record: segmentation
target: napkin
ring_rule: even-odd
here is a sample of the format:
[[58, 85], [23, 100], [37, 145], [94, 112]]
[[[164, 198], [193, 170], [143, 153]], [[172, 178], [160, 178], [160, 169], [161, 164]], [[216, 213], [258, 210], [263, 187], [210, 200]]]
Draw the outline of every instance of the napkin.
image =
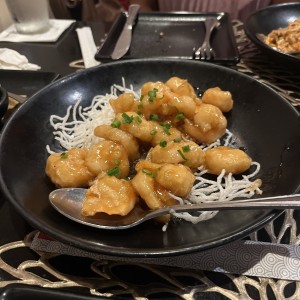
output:
[[252, 276], [289, 280], [300, 280], [300, 245], [278, 244], [246, 240], [238, 240], [219, 247], [199, 252], [166, 257], [146, 258], [119, 257], [92, 253], [64, 244], [53, 239], [39, 231], [34, 237], [30, 246], [32, 250], [53, 253], [82, 257], [86, 257], [98, 260], [122, 261], [136, 263], [151, 264], [193, 269]]
[[0, 48], [0, 69], [21, 70], [39, 70], [41, 67], [35, 64], [29, 63], [28, 59], [23, 55], [14, 50], [6, 48]]
[[76, 30], [78, 37], [84, 63], [85, 68], [88, 68], [93, 67], [100, 64], [100, 62], [96, 61], [94, 57], [97, 51], [97, 48], [95, 44], [92, 32], [90, 27], [84, 27], [76, 29]]
[[10, 26], [6, 29], [0, 33], [0, 41], [13, 42], [55, 42], [68, 27], [76, 21], [74, 20], [60, 20], [52, 19], [48, 22], [50, 22], [50, 27], [48, 31], [42, 33], [34, 34], [21, 34], [16, 31], [15, 26], [14, 24]]

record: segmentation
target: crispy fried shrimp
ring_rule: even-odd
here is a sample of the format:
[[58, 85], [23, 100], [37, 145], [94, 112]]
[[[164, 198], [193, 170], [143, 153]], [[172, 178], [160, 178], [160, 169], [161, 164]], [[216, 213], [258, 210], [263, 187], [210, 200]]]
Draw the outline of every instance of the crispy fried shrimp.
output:
[[167, 190], [159, 185], [155, 180], [152, 175], [148, 173], [143, 169], [142, 170], [137, 172], [137, 173], [132, 180], [132, 184], [136, 191], [145, 202], [149, 208], [153, 210], [176, 204], [176, 201], [169, 194]]
[[169, 191], [173, 194], [178, 196], [183, 197], [187, 196], [190, 192], [194, 183], [195, 177], [189, 168], [181, 164], [164, 164], [158, 169], [156, 174], [155, 179], [158, 183]]
[[157, 82], [148, 82], [143, 85], [141, 89], [141, 99], [139, 107], [139, 111], [144, 115], [146, 119], [149, 119], [151, 115], [156, 114], [163, 114], [161, 115], [169, 114], [169, 108], [166, 102], [167, 100], [165, 97], [165, 93], [171, 89], [168, 87], [163, 83], [159, 81]]
[[202, 102], [208, 104], [210, 104], [216, 106], [223, 112], [228, 112], [232, 109], [233, 105], [233, 101], [231, 93], [228, 91], [224, 91], [219, 88], [220, 87], [213, 87], [215, 88], [210, 88], [205, 91], [202, 97]]
[[88, 152], [88, 150], [84, 148], [80, 149], [75, 148], [63, 153], [55, 153], [50, 155], [47, 160], [46, 165], [46, 173], [54, 184], [58, 187], [87, 187], [92, 180], [96, 177], [90, 172], [85, 163], [85, 159]]
[[116, 168], [116, 176], [120, 178], [124, 178], [128, 176], [129, 170], [129, 162], [127, 153], [124, 147], [121, 145], [111, 141], [104, 140], [92, 146], [88, 152], [86, 156], [85, 161], [86, 165], [92, 174], [96, 176], [101, 175], [105, 172], [107, 172], [112, 169]]
[[133, 112], [126, 112], [121, 114], [117, 114], [115, 120], [118, 120], [120, 126], [119, 128], [124, 131], [129, 133], [133, 136], [142, 141], [145, 142], [151, 143], [152, 137], [151, 132], [153, 129], [153, 124], [145, 119], [144, 117], [138, 115], [137, 113]]
[[162, 164], [166, 163], [177, 164], [183, 164], [193, 169], [197, 168], [204, 163], [204, 153], [199, 145], [192, 141], [185, 141], [177, 142], [171, 141], [164, 146], [158, 145], [151, 149], [150, 156], [151, 161], [155, 163]]
[[128, 111], [138, 111], [138, 106], [139, 102], [136, 100], [135, 99], [133, 94], [131, 93], [123, 93], [116, 99], [110, 99], [109, 102], [111, 106], [116, 114]]
[[152, 136], [151, 145], [155, 146], [159, 144], [163, 141], [168, 142], [175, 140], [181, 140], [182, 136], [182, 132], [177, 129], [173, 127], [171, 127], [171, 124], [166, 122], [161, 124], [153, 121], [151, 123], [153, 124], [153, 128], [151, 132]]
[[188, 96], [197, 101], [199, 101], [194, 89], [190, 83], [185, 79], [182, 79], [178, 77], [171, 77], [171, 78], [167, 80], [165, 84], [170, 88], [172, 92], [176, 93], [177, 95], [184, 96]]
[[220, 146], [215, 148], [209, 149], [205, 152], [205, 166], [209, 173], [219, 175], [224, 168], [226, 174], [232, 173], [233, 174], [239, 174], [245, 171], [250, 168], [252, 160], [244, 151], [225, 146]]
[[122, 114], [118, 114], [116, 117], [120, 125], [120, 129], [131, 134], [131, 135], [135, 137], [139, 140], [147, 143], [151, 143], [152, 145], [156, 145], [163, 140], [170, 141], [176, 139], [181, 139], [181, 132], [175, 128], [172, 128], [170, 124], [166, 122], [161, 124], [155, 121], [148, 121], [143, 117], [134, 112], [127, 112]]
[[190, 118], [194, 116], [196, 109], [196, 105], [194, 101], [190, 96], [184, 95], [179, 95], [175, 93], [170, 91], [166, 91], [165, 94], [165, 98], [167, 102], [167, 104], [170, 108], [169, 110], [169, 114], [172, 115], [180, 113], [183, 113], [185, 117]]
[[100, 125], [95, 128], [94, 132], [95, 136], [103, 138], [107, 140], [113, 141], [122, 145], [125, 149], [128, 155], [129, 161], [133, 161], [139, 158], [140, 156], [139, 149], [139, 145], [136, 138], [131, 134], [125, 131], [113, 127], [109, 125]]
[[226, 131], [227, 121], [222, 112], [219, 108], [215, 106], [210, 104], [206, 104], [202, 103], [202, 104], [198, 106], [192, 122], [190, 119], [184, 119], [184, 131], [198, 142], [200, 143], [209, 144], [215, 141], [222, 136], [223, 136]]
[[97, 178], [93, 185], [89, 188], [83, 201], [82, 211], [81, 212], [83, 216], [93, 216], [97, 213], [105, 213], [109, 215], [119, 215], [124, 216], [128, 214], [134, 207], [138, 200], [138, 196], [131, 184], [131, 182], [123, 179], [119, 179], [113, 176], [109, 176], [105, 176], [100, 178]]

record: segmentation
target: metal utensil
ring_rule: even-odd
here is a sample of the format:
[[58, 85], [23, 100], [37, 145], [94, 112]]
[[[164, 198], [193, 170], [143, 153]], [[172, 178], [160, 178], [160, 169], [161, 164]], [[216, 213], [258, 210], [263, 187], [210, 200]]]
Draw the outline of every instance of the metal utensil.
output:
[[82, 188], [63, 188], [52, 191], [49, 196], [50, 203], [60, 213], [70, 219], [79, 223], [93, 227], [104, 229], [117, 230], [130, 228], [149, 220], [159, 216], [175, 212], [190, 212], [203, 211], [226, 210], [239, 210], [262, 209], [300, 209], [300, 194], [261, 198], [257, 199], [249, 199], [235, 200], [223, 202], [208, 202], [195, 205], [175, 205], [152, 211], [138, 206], [130, 213], [124, 217], [120, 216], [110, 216], [103, 214], [97, 217], [83, 217], [81, 214], [82, 202], [87, 190]]
[[8, 92], [8, 96], [13, 99], [20, 103], [20, 104], [24, 103], [27, 99], [27, 97], [25, 96], [20, 95], [10, 92]]
[[194, 59], [201, 60], [210, 60], [214, 58], [215, 57], [215, 53], [212, 47], [211, 46], [210, 41], [213, 30], [218, 26], [219, 26], [219, 22], [217, 18], [208, 18], [204, 21], [205, 27], [205, 36], [204, 40], [202, 44], [194, 53]]
[[111, 57], [114, 61], [115, 60], [119, 59], [125, 55], [129, 48], [131, 43], [133, 26], [137, 15], [141, 5], [133, 4], [129, 6], [127, 20], [116, 44], [112, 54]]

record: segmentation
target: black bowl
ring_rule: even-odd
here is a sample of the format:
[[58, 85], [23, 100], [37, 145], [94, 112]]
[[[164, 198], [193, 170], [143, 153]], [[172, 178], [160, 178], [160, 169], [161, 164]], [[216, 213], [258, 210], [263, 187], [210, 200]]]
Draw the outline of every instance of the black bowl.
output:
[[300, 3], [294, 3], [285, 3], [276, 5], [272, 5], [257, 11], [248, 17], [244, 24], [244, 29], [246, 34], [253, 43], [260, 49], [267, 54], [270, 58], [284, 66], [288, 67], [290, 70], [299, 71], [300, 63], [300, 57], [295, 56], [283, 53], [276, 50], [264, 43], [261, 39], [257, 37], [257, 34], [261, 34], [268, 35], [272, 30], [280, 28], [287, 27], [288, 23], [300, 18]]
[[0, 119], [4, 116], [7, 110], [9, 101], [8, 99], [8, 95], [6, 90], [2, 87], [0, 85]]
[[195, 225], [184, 221], [171, 223], [166, 232], [162, 232], [162, 226], [150, 221], [128, 230], [114, 231], [101, 230], [78, 224], [61, 215], [53, 209], [48, 200], [48, 195], [54, 188], [45, 174], [45, 165], [48, 155], [46, 149], [48, 143], [52, 149], [57, 149], [49, 122], [50, 114], [64, 115], [69, 105], [74, 104], [80, 96], [83, 106], [87, 106], [95, 95], [110, 92], [110, 88], [114, 83], [121, 84], [124, 76], [127, 85], [132, 84], [135, 90], [147, 81], [165, 81], [173, 75], [188, 79], [192, 85], [203, 90], [215, 86], [232, 92], [234, 99], [234, 109], [227, 115], [229, 128], [236, 138], [236, 143], [240, 146], [246, 148], [250, 156], [261, 164], [261, 169], [258, 175], [263, 181], [262, 188], [265, 196], [296, 193], [299, 188], [300, 180], [300, 138], [299, 113], [283, 98], [273, 90], [253, 79], [236, 71], [212, 64], [193, 61], [166, 59], [140, 59], [138, 60], [127, 60], [106, 64], [70, 75], [49, 85], [34, 95], [19, 107], [11, 119], [5, 124], [0, 139], [0, 179], [1, 187], [6, 197], [26, 220], [34, 227], [63, 242], [89, 251], [121, 256], [152, 257], [175, 255], [212, 248], [246, 236], [276, 217], [281, 211], [268, 210], [228, 211], [221, 212], [212, 219]]

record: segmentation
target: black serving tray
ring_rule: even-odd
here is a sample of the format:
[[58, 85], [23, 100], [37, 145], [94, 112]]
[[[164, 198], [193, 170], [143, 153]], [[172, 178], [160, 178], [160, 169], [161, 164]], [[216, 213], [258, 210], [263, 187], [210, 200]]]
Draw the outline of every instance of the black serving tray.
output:
[[35, 71], [17, 70], [0, 70], [0, 82], [1, 86], [5, 88], [8, 91], [17, 94], [21, 95], [25, 95], [29, 97], [47, 85], [54, 81], [60, 77], [60, 75], [52, 72]]
[[[122, 59], [163, 57], [167, 58], [193, 59], [193, 52], [203, 43], [205, 32], [204, 22], [206, 18], [218, 18], [220, 23], [219, 27], [212, 33], [211, 43], [216, 55], [214, 62], [224, 64], [236, 64], [239, 60], [239, 53], [237, 47], [229, 14], [223, 12], [217, 13], [185, 13], [181, 12], [167, 13], [140, 13], [137, 18], [133, 31], [131, 46], [129, 50]], [[126, 21], [126, 14], [122, 13], [116, 20], [102, 45], [98, 50], [95, 56], [96, 59], [102, 62], [111, 61], [111, 54], [123, 28]]]

